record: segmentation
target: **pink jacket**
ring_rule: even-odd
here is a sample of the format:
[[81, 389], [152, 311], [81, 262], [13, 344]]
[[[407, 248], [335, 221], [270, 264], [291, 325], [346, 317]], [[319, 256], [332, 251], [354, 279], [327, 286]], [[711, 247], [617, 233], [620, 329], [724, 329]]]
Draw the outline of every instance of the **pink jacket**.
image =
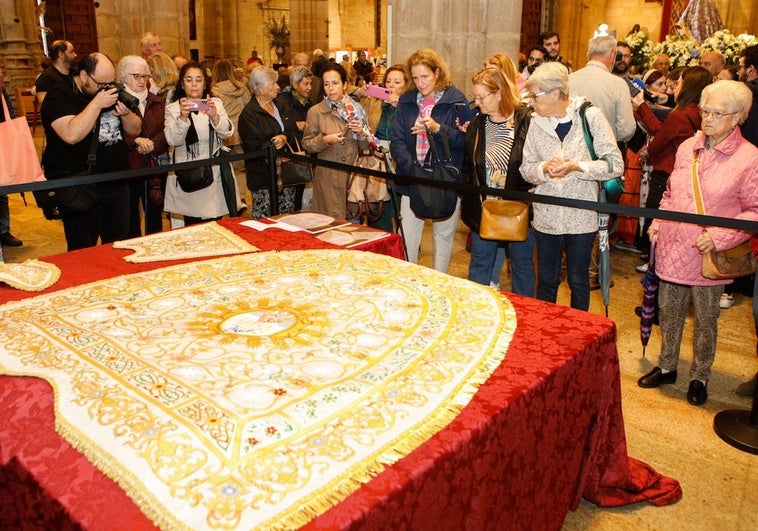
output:
[[[705, 135], [701, 132], [681, 144], [677, 152], [675, 164], [660, 206], [661, 210], [696, 213], [692, 186], [691, 169], [695, 151], [700, 149], [700, 183], [706, 214], [715, 216], [758, 221], [758, 149], [742, 137], [738, 126], [731, 134], [714, 148], [705, 149]], [[705, 286], [727, 284], [732, 280], [711, 280], [701, 276], [702, 255], [692, 245], [704, 228], [697, 225], [655, 219], [650, 228], [658, 230], [655, 261], [656, 272], [661, 279], [680, 284]], [[749, 239], [753, 234], [732, 229], [707, 227], [717, 251], [731, 248]]]

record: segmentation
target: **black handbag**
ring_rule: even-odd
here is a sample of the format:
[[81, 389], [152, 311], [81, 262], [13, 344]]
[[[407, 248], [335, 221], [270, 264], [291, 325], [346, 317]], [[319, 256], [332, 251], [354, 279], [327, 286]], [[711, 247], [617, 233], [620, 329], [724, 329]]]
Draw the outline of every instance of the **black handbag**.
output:
[[[410, 206], [415, 215], [421, 218], [434, 219], [443, 219], [452, 215], [456, 208], [458, 197], [457, 193], [454, 189], [423, 185], [414, 185], [409, 188]], [[460, 170], [452, 164], [447, 133], [442, 128], [438, 134], [442, 137], [445, 159], [441, 160], [438, 156], [434, 139], [430, 137], [429, 165], [421, 167], [415, 160], [411, 171], [413, 176], [438, 183], [455, 183], [460, 181]]]
[[[190, 193], [198, 191], [210, 187], [214, 180], [213, 170], [211, 166], [200, 166], [175, 172], [177, 183], [183, 192]], [[209, 153], [213, 153], [213, 139], [215, 132], [209, 123]]]
[[[86, 184], [82, 185], [75, 185], [56, 189], [33, 191], [34, 198], [38, 207], [42, 209], [44, 217], [49, 220], [61, 219], [65, 216], [84, 213], [94, 208], [100, 201], [100, 195], [96, 184]], [[99, 118], [93, 128], [87, 160], [87, 170], [80, 172], [61, 172], [46, 177], [50, 180], [62, 178], [90, 175], [96, 163], [99, 128]]]
[[[279, 182], [282, 187], [290, 187], [305, 184], [313, 181], [313, 170], [310, 164], [298, 161], [294, 161], [286, 158], [281, 158], [279, 168]], [[293, 149], [287, 141], [287, 146], [291, 154], [301, 155], [305, 156], [306, 154], [299, 145], [297, 138], [295, 138], [295, 144], [297, 150]]]
[[201, 166], [176, 172], [176, 178], [178, 186], [186, 193], [192, 193], [209, 187], [213, 182], [213, 174], [211, 166]]

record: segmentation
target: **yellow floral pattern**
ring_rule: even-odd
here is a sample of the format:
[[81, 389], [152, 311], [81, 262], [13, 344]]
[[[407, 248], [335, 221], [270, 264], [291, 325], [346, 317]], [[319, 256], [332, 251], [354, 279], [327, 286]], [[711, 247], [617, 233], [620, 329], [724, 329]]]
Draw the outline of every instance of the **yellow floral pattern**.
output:
[[503, 359], [516, 326], [515, 312], [506, 298], [494, 290], [426, 268], [372, 253], [328, 250], [249, 254], [186, 264], [115, 278], [1, 306], [0, 369], [5, 373], [36, 375], [49, 380], [56, 390], [58, 431], [125, 489], [156, 524], [170, 528], [221, 529], [300, 526], [350, 494], [388, 465], [402, 458], [450, 422]]

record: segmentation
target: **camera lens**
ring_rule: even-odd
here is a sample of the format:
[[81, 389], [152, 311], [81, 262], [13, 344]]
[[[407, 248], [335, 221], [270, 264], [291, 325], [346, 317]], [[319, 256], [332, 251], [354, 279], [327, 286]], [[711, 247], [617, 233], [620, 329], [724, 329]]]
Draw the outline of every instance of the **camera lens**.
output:
[[621, 52], [616, 52], [615, 58], [615, 62], [618, 62], [622, 60], [623, 56]]

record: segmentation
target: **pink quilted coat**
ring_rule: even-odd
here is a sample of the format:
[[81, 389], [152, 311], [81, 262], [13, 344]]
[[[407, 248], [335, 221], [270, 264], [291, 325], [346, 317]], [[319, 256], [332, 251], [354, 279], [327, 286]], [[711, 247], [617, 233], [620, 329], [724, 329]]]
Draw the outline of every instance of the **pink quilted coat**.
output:
[[[705, 149], [705, 135], [701, 132], [681, 144], [677, 152], [675, 164], [660, 206], [661, 210], [696, 213], [692, 186], [691, 169], [695, 151], [700, 149], [700, 183], [706, 214], [715, 216], [758, 221], [758, 149], [743, 138], [737, 126], [727, 138], [711, 149]], [[659, 230], [656, 251], [656, 273], [664, 280], [685, 285], [711, 286], [730, 283], [732, 280], [714, 280], [704, 278], [701, 274], [702, 255], [692, 245], [704, 228], [697, 225], [655, 219], [650, 228]], [[706, 226], [717, 251], [732, 248], [750, 238], [753, 234], [737, 230]]]

